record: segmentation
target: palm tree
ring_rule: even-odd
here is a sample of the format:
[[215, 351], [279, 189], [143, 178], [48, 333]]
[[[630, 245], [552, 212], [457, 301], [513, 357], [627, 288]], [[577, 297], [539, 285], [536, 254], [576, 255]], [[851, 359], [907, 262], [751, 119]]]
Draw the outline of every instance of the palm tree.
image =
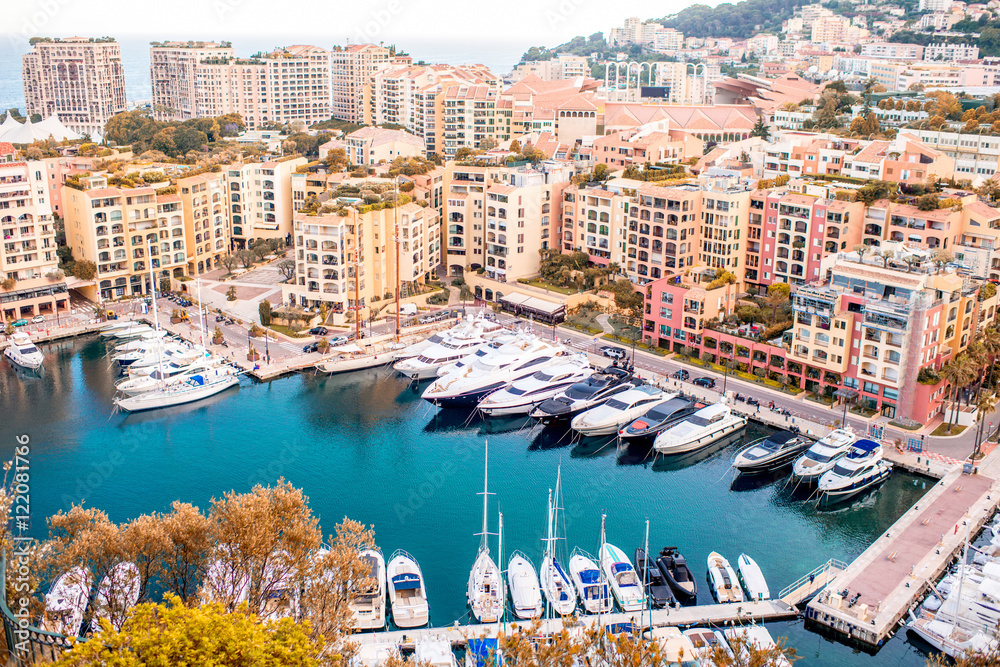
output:
[[948, 426], [947, 431], [950, 435], [954, 423], [957, 422], [957, 415], [958, 401], [960, 397], [959, 390], [965, 387], [974, 377], [974, 371], [967, 357], [961, 355], [946, 364], [942, 372], [942, 376], [951, 388], [951, 402], [952, 414], [948, 421]]
[[[992, 414], [998, 402], [997, 396], [993, 392], [987, 393], [983, 392], [979, 397], [976, 404], [978, 424], [975, 447], [971, 457], [974, 463], [979, 455], [984, 434], [984, 428], [988, 415]], [[984, 435], [989, 438], [989, 432]]]
[[986, 386], [993, 389], [993, 373], [995, 362], [1000, 353], [1000, 329], [995, 326], [991, 326], [983, 331], [980, 339], [983, 351], [989, 360], [989, 369], [984, 378]]

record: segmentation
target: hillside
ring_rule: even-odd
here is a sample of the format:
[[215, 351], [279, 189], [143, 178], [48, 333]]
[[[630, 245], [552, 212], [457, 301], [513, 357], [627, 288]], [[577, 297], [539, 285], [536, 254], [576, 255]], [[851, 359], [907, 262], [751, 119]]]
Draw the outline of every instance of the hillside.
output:
[[758, 32], [779, 31], [783, 20], [790, 18], [797, 7], [808, 4], [810, 0], [746, 0], [735, 4], [721, 4], [713, 8], [706, 5], [693, 5], [672, 16], [661, 20], [664, 26], [674, 28], [684, 33], [685, 37], [727, 37], [739, 39], [746, 39]]

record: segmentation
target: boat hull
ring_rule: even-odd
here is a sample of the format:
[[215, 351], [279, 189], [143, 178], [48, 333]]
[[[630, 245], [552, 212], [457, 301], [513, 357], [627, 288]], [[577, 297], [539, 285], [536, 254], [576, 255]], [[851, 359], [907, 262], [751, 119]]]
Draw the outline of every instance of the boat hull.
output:
[[187, 391], [178, 391], [167, 395], [157, 396], [151, 392], [116, 400], [116, 404], [120, 409], [130, 412], [138, 412], [182, 405], [198, 401], [213, 396], [239, 384], [239, 378], [234, 376], [215, 383]]
[[833, 505], [850, 499], [882, 484], [891, 475], [891, 467], [885, 467], [880, 470], [879, 474], [873, 476], [857, 484], [853, 484], [848, 487], [825, 490], [821, 490], [820, 503], [824, 505]]
[[755, 474], [764, 474], [775, 472], [793, 464], [796, 459], [808, 448], [806, 447], [799, 449], [792, 449], [787, 452], [781, 452], [772, 457], [755, 461], [742, 463], [737, 460], [733, 467], [739, 472], [746, 475]]
[[9, 362], [28, 370], [36, 370], [42, 366], [44, 360], [35, 360], [29, 359], [23, 356], [12, 353], [9, 347], [5, 351], [5, 355]]
[[328, 361], [317, 364], [317, 370], [323, 373], [330, 374], [335, 374], [367, 369], [385, 365], [391, 360], [387, 354], [377, 356]]
[[677, 443], [662, 444], [654, 442], [654, 448], [661, 454], [677, 454], [690, 452], [707, 447], [729, 435], [737, 432], [745, 428], [747, 422], [743, 419], [726, 423], [704, 435], [697, 438]]
[[484, 398], [490, 393], [506, 386], [507, 382], [501, 381], [485, 387], [468, 391], [461, 394], [440, 396], [425, 396], [424, 399], [438, 407], [449, 408], [475, 408], [483, 398]]

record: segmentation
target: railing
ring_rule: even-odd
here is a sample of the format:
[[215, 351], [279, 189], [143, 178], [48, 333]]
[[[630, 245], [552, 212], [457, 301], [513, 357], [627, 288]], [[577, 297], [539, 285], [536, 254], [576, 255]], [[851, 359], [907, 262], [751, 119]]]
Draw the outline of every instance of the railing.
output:
[[[71, 647], [69, 639], [64, 635], [48, 632], [29, 624], [28, 618], [20, 619], [11, 612], [6, 599], [6, 559], [0, 556], [0, 610], [0, 615], [2, 619], [9, 657], [8, 665], [15, 667], [24, 667], [42, 662], [50, 662], [61, 658], [61, 652]], [[76, 641], [85, 641], [82, 637]]]
[[[826, 562], [800, 578], [780, 591], [777, 597], [779, 599], [783, 599], [790, 594], [802, 588], [808, 584], [812, 584], [830, 569], [846, 570], [848, 566], [846, 562], [831, 558]], [[822, 584], [825, 586], [828, 581]]]

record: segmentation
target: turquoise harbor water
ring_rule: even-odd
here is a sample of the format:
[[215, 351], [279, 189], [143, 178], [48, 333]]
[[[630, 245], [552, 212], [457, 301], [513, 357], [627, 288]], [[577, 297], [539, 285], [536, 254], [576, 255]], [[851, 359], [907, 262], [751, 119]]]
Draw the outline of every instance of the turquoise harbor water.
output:
[[[539, 562], [547, 493], [561, 461], [569, 547], [597, 551], [601, 513], [607, 513], [607, 539], [629, 553], [642, 544], [645, 518], [650, 520], [650, 550], [678, 545], [703, 582], [706, 554], [715, 549], [734, 562], [742, 551], [758, 560], [774, 593], [832, 556], [850, 561], [930, 487], [928, 480], [897, 472], [879, 492], [841, 511], [817, 511], [813, 504], [792, 497], [783, 479], [749, 490], [732, 490], [729, 462], [738, 442], [704, 457], [651, 465], [639, 452], [617, 453], [613, 444], [598, 452], [600, 442], [575, 445], [559, 433], [523, 427], [520, 421], [466, 423], [468, 414], [439, 413], [385, 369], [331, 377], [298, 376], [261, 384], [249, 383], [200, 405], [136, 415], [110, 414], [115, 374], [104, 357], [105, 347], [95, 336], [41, 347], [48, 357], [41, 377], [25, 376], [0, 363], [0, 456], [11, 457], [18, 433], [31, 436], [33, 532], [45, 535], [44, 518], [81, 500], [121, 521], [149, 511], [165, 511], [175, 498], [202, 506], [229, 489], [240, 491], [284, 477], [305, 490], [327, 533], [345, 515], [374, 525], [377, 541], [387, 555], [401, 547], [416, 556], [424, 571], [435, 626], [466, 619], [465, 586], [478, 543], [481, 508], [483, 441], [490, 439], [491, 530], [497, 529], [497, 507], [504, 513], [504, 554], [518, 548]], [[772, 635], [786, 636], [810, 665], [923, 664], [923, 656], [902, 637], [893, 638], [874, 659], [808, 631], [799, 622], [771, 624]], [[709, 602], [707, 586], [701, 583], [700, 601]], [[748, 438], [765, 434], [752, 426]]]

